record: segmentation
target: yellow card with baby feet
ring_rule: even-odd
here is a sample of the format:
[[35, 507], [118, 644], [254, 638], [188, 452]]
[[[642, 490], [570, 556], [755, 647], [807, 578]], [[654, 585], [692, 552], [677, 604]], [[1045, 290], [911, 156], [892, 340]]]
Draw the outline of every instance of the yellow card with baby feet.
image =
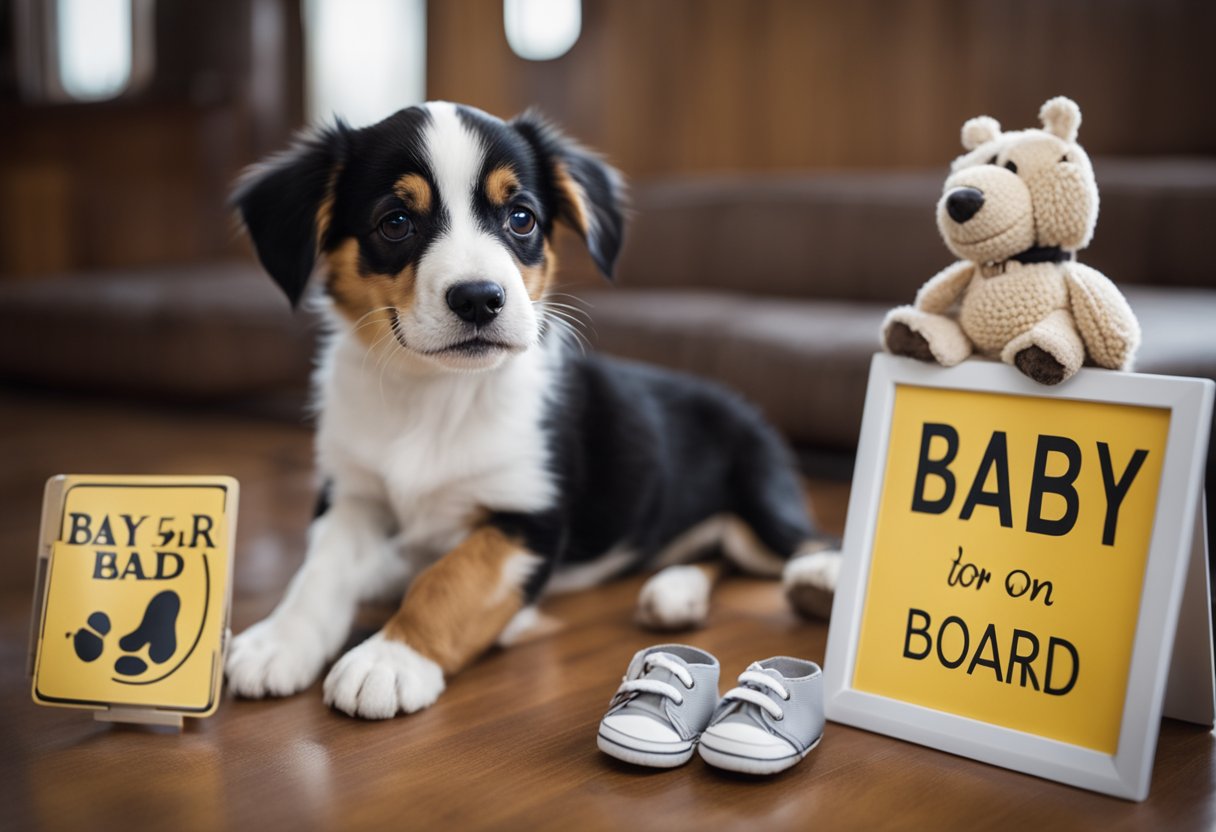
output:
[[228, 628], [231, 588], [230, 580], [239, 483], [227, 476], [118, 476], [62, 475], [49, 479], [44, 500], [31, 645], [32, 696], [41, 705], [94, 709], [99, 719], [180, 725], [182, 716], [210, 716], [218, 706]]

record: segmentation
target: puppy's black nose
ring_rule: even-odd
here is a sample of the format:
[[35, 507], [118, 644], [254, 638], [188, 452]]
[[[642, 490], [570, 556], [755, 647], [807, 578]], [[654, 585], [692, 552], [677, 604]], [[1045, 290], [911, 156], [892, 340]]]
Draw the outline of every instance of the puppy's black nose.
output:
[[505, 304], [505, 292], [499, 284], [489, 281], [471, 281], [457, 284], [448, 291], [446, 298], [449, 308], [463, 320], [478, 326], [484, 325], [495, 318]]
[[980, 210], [984, 203], [984, 196], [978, 189], [967, 187], [962, 187], [951, 192], [946, 200], [946, 208], [949, 215], [954, 221], [961, 224], [967, 222]]

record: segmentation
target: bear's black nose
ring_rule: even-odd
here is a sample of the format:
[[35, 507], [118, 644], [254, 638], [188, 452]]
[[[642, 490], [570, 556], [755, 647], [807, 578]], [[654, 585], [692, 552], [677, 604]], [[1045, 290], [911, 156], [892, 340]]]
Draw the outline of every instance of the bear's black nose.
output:
[[494, 319], [505, 305], [505, 292], [499, 284], [489, 281], [472, 281], [459, 283], [451, 288], [446, 295], [446, 300], [449, 307], [455, 314], [465, 321], [480, 326]]
[[967, 222], [980, 210], [984, 203], [984, 196], [978, 189], [967, 187], [962, 187], [951, 192], [946, 200], [946, 208], [949, 215], [954, 221], [961, 224]]

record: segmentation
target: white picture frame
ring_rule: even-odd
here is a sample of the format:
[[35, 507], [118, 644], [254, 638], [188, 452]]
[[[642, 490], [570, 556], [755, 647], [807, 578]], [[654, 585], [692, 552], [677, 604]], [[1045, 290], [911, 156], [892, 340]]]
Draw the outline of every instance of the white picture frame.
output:
[[[1058, 387], [1041, 386], [1010, 366], [974, 359], [950, 369], [879, 353], [872, 361], [843, 546], [844, 556], [833, 609], [824, 666], [826, 715], [828, 719], [1022, 772], [1132, 800], [1147, 798], [1186, 576], [1194, 558], [1203, 555], [1202, 481], [1215, 384], [1207, 380], [1085, 369]], [[1117, 751], [1112, 755], [852, 688], [890, 436], [897, 385], [1166, 408], [1172, 411], [1135, 635]], [[1199, 713], [1211, 713], [1211, 631], [1209, 625], [1198, 648], [1208, 659], [1196, 678], [1209, 680], [1207, 690], [1198, 692]], [[1210, 605], [1198, 611], [1210, 622]]]

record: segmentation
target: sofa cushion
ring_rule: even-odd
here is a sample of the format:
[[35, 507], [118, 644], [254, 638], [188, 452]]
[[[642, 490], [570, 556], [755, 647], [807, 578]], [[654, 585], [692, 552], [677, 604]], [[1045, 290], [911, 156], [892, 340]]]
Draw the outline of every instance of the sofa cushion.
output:
[[[642, 288], [692, 288], [831, 300], [909, 302], [920, 285], [953, 260], [936, 230], [935, 207], [946, 174], [941, 170], [898, 172], [815, 172], [775, 175], [702, 176], [647, 183], [634, 192], [635, 217], [627, 232], [619, 272], [624, 286]], [[1208, 250], [1209, 229], [1216, 226], [1216, 158], [1125, 159], [1100, 157], [1093, 162], [1101, 193], [1101, 213], [1093, 244], [1081, 255], [1082, 261], [1108, 274], [1116, 283], [1216, 287]]]
[[[742, 392], [796, 443], [838, 448], [855, 447], [860, 427], [870, 358], [879, 348], [879, 329], [888, 304], [755, 297], [723, 291], [654, 289], [588, 292], [584, 295], [591, 324], [585, 330], [598, 349], [714, 378]], [[1126, 293], [1141, 323], [1145, 338], [1136, 368], [1143, 372], [1216, 378], [1216, 338], [1211, 331], [1216, 318], [1216, 291], [1130, 287]]]
[[231, 396], [283, 387], [303, 388], [308, 376], [316, 330], [306, 315], [295, 314], [270, 280], [252, 263], [212, 263], [125, 272], [105, 272], [0, 282], [0, 378], [52, 386], [192, 399]]

